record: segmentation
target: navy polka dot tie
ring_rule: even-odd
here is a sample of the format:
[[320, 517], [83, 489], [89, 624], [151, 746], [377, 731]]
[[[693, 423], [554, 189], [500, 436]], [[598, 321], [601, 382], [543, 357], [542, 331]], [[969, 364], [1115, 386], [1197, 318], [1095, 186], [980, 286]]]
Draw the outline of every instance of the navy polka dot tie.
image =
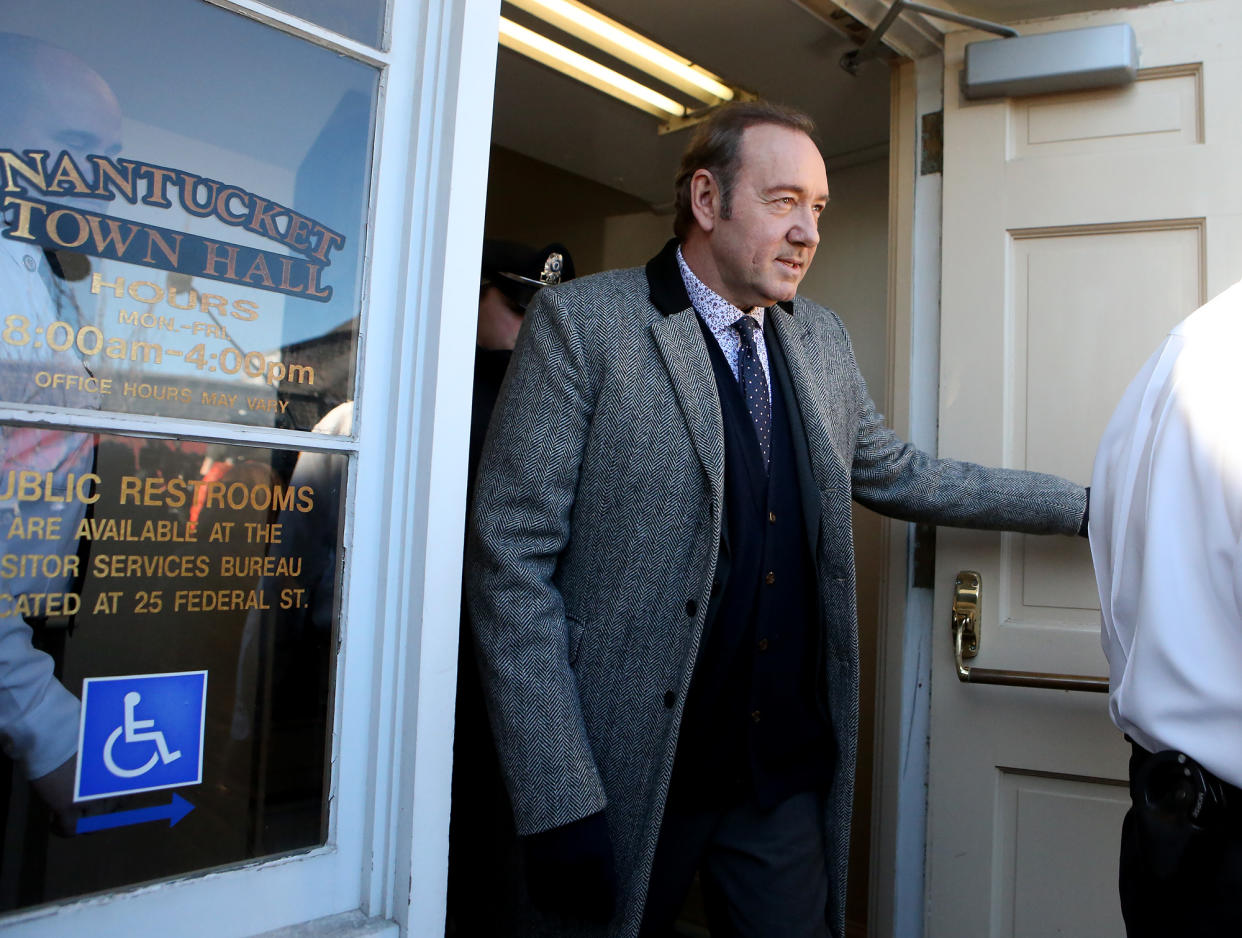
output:
[[738, 378], [748, 410], [753, 421], [766, 468], [769, 464], [770, 448], [771, 407], [767, 382], [759, 356], [755, 336], [759, 324], [755, 318], [747, 313], [732, 324], [739, 334], [741, 343], [738, 360]]

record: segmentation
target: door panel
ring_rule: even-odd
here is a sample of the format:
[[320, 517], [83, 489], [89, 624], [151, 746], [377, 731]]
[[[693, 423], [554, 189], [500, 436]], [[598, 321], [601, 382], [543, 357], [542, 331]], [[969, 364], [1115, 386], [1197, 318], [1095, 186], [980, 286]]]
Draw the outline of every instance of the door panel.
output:
[[1115, 888], [1115, 870], [1106, 864], [1082, 871], [1084, 875], [1059, 880], [1045, 875], [1047, 870], [1063, 864], [1066, 854], [1095, 851], [1099, 843], [1111, 841], [1129, 804], [1124, 788], [1100, 785], [1097, 780], [1064, 776], [1044, 776], [1002, 768], [998, 779], [995, 823], [1003, 845], [993, 882], [994, 891], [993, 932], [1004, 931], [1005, 923], [1012, 922], [1014, 938], [1046, 938], [1050, 935], [1085, 936], [1109, 935], [1116, 932], [1115, 914], [1097, 899]]
[[1133, 88], [1011, 100], [1014, 157], [1042, 157], [1094, 153], [1113, 153], [1160, 148], [1171, 144], [1202, 143], [1202, 84], [1199, 64], [1144, 69]]
[[[1240, 56], [1219, 37], [1242, 35], [1242, 6], [1230, 0], [1201, 0], [1041, 21], [1021, 27], [1024, 34], [1126, 21], [1134, 25], [1142, 52], [1140, 80], [1127, 89], [975, 102], [962, 100], [956, 85], [965, 44], [988, 37], [963, 31], [947, 38], [941, 327], [940, 452], [979, 462], [1055, 473], [1080, 482], [1088, 481], [1097, 441], [1125, 386], [1171, 325], [1242, 275], [1242, 190], [1235, 168], [1242, 114], [1234, 92], [1242, 75]], [[1095, 587], [1085, 540], [942, 529], [938, 534], [928, 828], [928, 936], [1124, 936], [1116, 892], [1119, 827], [1126, 805], [1126, 744], [1108, 719], [1105, 694], [962, 684], [957, 680], [949, 622], [956, 572], [975, 569], [982, 577], [981, 645], [973, 664], [982, 667], [1104, 676]]]

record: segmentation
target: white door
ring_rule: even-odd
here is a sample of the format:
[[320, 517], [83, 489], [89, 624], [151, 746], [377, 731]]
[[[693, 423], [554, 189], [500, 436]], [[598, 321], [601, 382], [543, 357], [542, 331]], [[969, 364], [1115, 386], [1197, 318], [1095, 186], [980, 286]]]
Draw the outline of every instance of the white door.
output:
[[[1242, 109], [1236, 91], [1242, 84], [1242, 5], [1235, 0], [1191, 0], [1042, 21], [1020, 28], [1026, 34], [1118, 22], [1133, 24], [1141, 50], [1140, 78], [1131, 88], [970, 103], [961, 98], [957, 82], [966, 42], [991, 38], [971, 31], [948, 36], [945, 57], [940, 453], [988, 464], [1040, 470], [1087, 482], [1099, 435], [1129, 379], [1174, 323], [1242, 275]], [[978, 571], [982, 589], [978, 668], [1106, 676], [1098, 629], [1098, 606], [1086, 540], [941, 529], [937, 536], [927, 869], [927, 930], [929, 938], [972, 936], [1124, 936], [1115, 885], [1120, 822], [1127, 807], [1126, 744], [1108, 719], [1105, 693], [964, 684], [957, 677], [951, 633], [951, 604], [958, 571]]]

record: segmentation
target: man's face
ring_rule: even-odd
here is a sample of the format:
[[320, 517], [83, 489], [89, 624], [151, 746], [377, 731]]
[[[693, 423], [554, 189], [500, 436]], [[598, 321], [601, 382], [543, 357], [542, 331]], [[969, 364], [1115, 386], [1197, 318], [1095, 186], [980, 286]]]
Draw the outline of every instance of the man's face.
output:
[[[4, 147], [18, 150], [42, 150], [48, 152], [44, 166], [50, 171], [62, 151], [69, 153], [87, 180], [93, 175], [87, 159], [89, 153], [115, 157], [121, 150], [122, 113], [116, 97], [103, 78], [74, 56], [61, 50], [43, 46], [42, 57], [32, 66], [17, 70], [0, 63], [0, 81], [17, 97], [8, 109], [12, 113], [4, 130]], [[57, 205], [96, 211], [103, 208], [98, 200], [78, 195], [58, 194], [53, 197]]]
[[121, 129], [121, 111], [115, 95], [101, 77], [79, 60], [59, 50], [50, 50], [43, 61], [24, 79], [35, 84], [25, 89], [23, 114], [16, 125], [6, 128], [6, 137], [18, 150], [41, 149], [49, 152], [49, 165], [62, 150], [68, 151], [85, 172], [87, 154], [114, 156], [120, 151]]
[[479, 347], [493, 350], [514, 349], [518, 332], [522, 323], [522, 309], [495, 286], [488, 286], [481, 295], [479, 305], [479, 315], [476, 340]]
[[731, 217], [716, 217], [708, 239], [724, 298], [744, 309], [793, 299], [815, 253], [819, 239], [818, 223], [829, 197], [825, 165], [814, 143], [805, 134], [779, 125], [766, 124], [749, 127], [742, 134], [740, 166], [731, 195]]

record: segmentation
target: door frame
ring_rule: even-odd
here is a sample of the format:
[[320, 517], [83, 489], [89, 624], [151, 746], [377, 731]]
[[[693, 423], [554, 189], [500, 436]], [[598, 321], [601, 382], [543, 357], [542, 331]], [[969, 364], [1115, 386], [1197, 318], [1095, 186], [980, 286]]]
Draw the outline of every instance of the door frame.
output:
[[[922, 938], [923, 927], [931, 652], [935, 634], [932, 619], [932, 589], [922, 565], [934, 564], [934, 548], [912, 523], [885, 520], [885, 579], [880, 616], [882, 633], [877, 641], [873, 801], [871, 824], [868, 930], [871, 938]], [[894, 64], [891, 71], [887, 390], [889, 427], [930, 455], [937, 452], [940, 290], [941, 177], [938, 167], [923, 164], [923, 116], [943, 112], [943, 56], [938, 53]]]

